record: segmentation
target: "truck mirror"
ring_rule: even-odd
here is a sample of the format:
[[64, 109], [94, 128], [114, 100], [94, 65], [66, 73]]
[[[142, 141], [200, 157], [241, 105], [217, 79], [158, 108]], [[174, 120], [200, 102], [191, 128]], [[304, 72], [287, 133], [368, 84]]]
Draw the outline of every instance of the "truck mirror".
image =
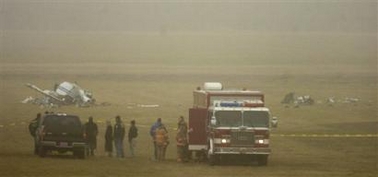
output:
[[211, 125], [214, 126], [216, 125], [216, 120], [215, 116], [212, 116], [211, 121]]
[[273, 117], [271, 121], [271, 127], [273, 128], [277, 128], [278, 124], [278, 118], [277, 117]]

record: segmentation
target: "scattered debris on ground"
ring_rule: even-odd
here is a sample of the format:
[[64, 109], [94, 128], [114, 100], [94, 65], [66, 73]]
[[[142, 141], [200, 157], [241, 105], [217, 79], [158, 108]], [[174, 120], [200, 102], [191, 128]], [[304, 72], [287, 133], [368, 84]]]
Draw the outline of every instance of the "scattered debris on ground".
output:
[[[281, 104], [284, 104], [286, 108], [287, 107], [292, 107], [290, 106], [297, 108], [300, 106], [310, 105], [317, 104], [324, 104], [324, 103], [330, 106], [333, 106], [337, 104], [349, 104], [356, 105], [361, 102], [361, 98], [351, 97], [338, 98], [331, 96], [333, 97], [328, 97], [325, 101], [323, 100], [317, 100], [313, 99], [310, 95], [297, 96], [296, 97], [295, 92], [291, 92], [287, 94], [286, 94], [281, 102]], [[371, 105], [371, 102], [373, 101], [370, 101], [365, 104], [370, 105]]]
[[294, 107], [298, 107], [302, 105], [313, 105], [315, 102], [313, 98], [309, 95], [299, 96], [295, 96], [295, 93], [293, 92], [289, 92], [291, 93], [286, 94], [284, 98], [281, 102], [283, 104], [287, 107], [291, 105], [294, 105]]

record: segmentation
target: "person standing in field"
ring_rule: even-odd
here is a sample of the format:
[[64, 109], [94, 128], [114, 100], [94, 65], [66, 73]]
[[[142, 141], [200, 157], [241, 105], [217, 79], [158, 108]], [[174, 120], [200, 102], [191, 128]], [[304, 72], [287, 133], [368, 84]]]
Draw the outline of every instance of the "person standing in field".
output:
[[97, 145], [97, 141], [98, 129], [97, 124], [93, 122], [93, 117], [89, 117], [88, 121], [85, 125], [85, 130], [86, 138], [90, 153], [89, 151], [88, 153], [93, 156], [94, 154], [94, 150], [96, 149]]
[[105, 139], [105, 152], [109, 155], [107, 156], [112, 157], [113, 147], [113, 128], [110, 121], [109, 120], [106, 122], [107, 128], [106, 126]]
[[161, 125], [156, 129], [155, 138], [156, 145], [157, 149], [157, 159], [158, 161], [162, 161], [165, 160], [165, 155], [166, 149], [169, 144], [169, 141], [168, 132], [166, 128], [163, 124], [159, 124]]
[[178, 127], [176, 136], [177, 150], [177, 162], [186, 162], [188, 157], [188, 149], [187, 151], [188, 146], [188, 142], [187, 133], [188, 133], [187, 124], [185, 121], [183, 116], [180, 116], [179, 119], [178, 123]]
[[120, 158], [124, 158], [123, 140], [124, 138], [125, 132], [125, 128], [121, 120], [120, 116], [116, 116], [116, 124], [114, 126], [114, 132], [113, 134], [114, 140], [116, 151], [117, 157]]
[[154, 149], [154, 159], [152, 160], [156, 160], [158, 159], [157, 156], [158, 152], [157, 151], [157, 147], [155, 137], [156, 131], [158, 127], [161, 127], [159, 126], [163, 123], [162, 122], [161, 118], [158, 118], [156, 122], [151, 126], [150, 131], [150, 135], [153, 141]]
[[138, 135], [138, 130], [135, 124], [135, 120], [133, 120], [130, 122], [130, 126], [131, 125], [129, 129], [128, 136], [129, 145], [130, 153], [131, 157], [134, 157], [135, 155], [134, 150], [136, 146], [136, 138]]

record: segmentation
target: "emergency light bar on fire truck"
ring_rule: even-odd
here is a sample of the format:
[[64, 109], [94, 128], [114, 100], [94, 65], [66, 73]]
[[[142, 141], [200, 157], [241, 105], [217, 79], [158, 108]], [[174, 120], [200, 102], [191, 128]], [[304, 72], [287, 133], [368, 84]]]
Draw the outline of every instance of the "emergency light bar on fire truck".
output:
[[213, 104], [214, 107], [263, 107], [264, 105], [263, 101], [261, 100], [253, 100], [235, 101], [229, 101], [215, 100]]

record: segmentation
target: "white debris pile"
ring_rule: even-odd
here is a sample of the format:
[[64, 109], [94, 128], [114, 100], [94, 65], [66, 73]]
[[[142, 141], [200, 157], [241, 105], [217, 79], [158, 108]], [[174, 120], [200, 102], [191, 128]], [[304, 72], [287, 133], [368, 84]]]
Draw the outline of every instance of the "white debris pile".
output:
[[291, 93], [286, 94], [284, 98], [281, 102], [281, 103], [287, 105], [285, 106], [294, 105], [296, 107], [300, 106], [301, 105], [313, 105], [315, 102], [313, 98], [309, 95], [297, 96], [296, 97], [294, 92], [289, 92]]
[[29, 97], [22, 101], [23, 103], [27, 103], [29, 102], [45, 106], [56, 105], [56, 106], [67, 105], [75, 105], [79, 107], [87, 107], [93, 105], [94, 105], [95, 101], [96, 101], [93, 97], [92, 93], [87, 90], [82, 89], [79, 85], [78, 87], [77, 82], [73, 83], [65, 81], [59, 84], [54, 84], [54, 89], [52, 90], [44, 90], [40, 88], [35, 85], [28, 83], [25, 85], [29, 88], [41, 94], [40, 98], [33, 99], [32, 97]]
[[346, 97], [344, 98], [338, 99], [334, 97], [329, 97], [328, 99], [327, 97], [326, 103], [329, 105], [333, 105], [338, 103], [347, 104], [356, 104], [361, 101], [359, 98], [350, 97]]
[[294, 102], [295, 105], [310, 105], [314, 104], [314, 100], [312, 99], [310, 95], [305, 95], [303, 96], [298, 96]]
[[28, 96], [28, 97], [21, 101], [21, 103], [26, 104], [34, 104], [44, 108], [48, 108], [59, 107], [59, 105], [57, 104], [52, 103], [49, 99], [49, 97], [47, 97], [33, 98], [32, 96]]
[[161, 106], [158, 104], [149, 104], [133, 103], [127, 103], [127, 107], [128, 109], [141, 108], [157, 108]]

